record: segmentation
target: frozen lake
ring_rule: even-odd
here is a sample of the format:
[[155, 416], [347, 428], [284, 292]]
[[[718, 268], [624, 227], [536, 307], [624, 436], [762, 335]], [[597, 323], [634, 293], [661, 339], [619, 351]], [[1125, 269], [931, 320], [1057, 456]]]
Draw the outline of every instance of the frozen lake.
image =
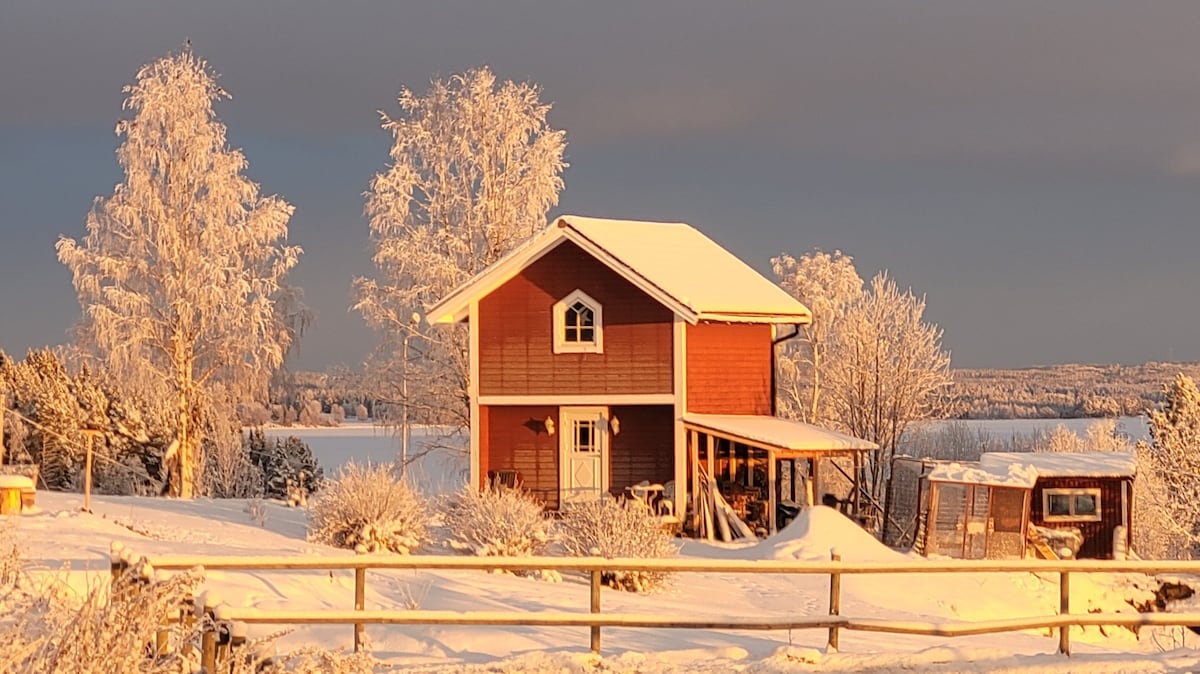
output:
[[[342, 466], [351, 460], [358, 464], [391, 464], [399, 461], [401, 452], [401, 438], [389, 429], [378, 427], [368, 422], [349, 421], [338, 427], [268, 427], [263, 430], [268, 438], [284, 438], [294, 435], [307, 443], [327, 477], [334, 477]], [[428, 493], [443, 493], [455, 490], [467, 480], [466, 438], [449, 434], [445, 428], [437, 427], [413, 426], [411, 430], [409, 448], [410, 462], [406, 468], [407, 476]]]
[[[950, 420], [930, 422], [930, 428], [936, 430], [938, 426], [954, 423], [961, 423], [973, 430], [985, 431], [994, 438], [1003, 439], [1019, 435], [1025, 436], [1040, 432], [1047, 432], [1061, 425], [1082, 437], [1089, 426], [1101, 420], [1093, 418], [1067, 419], [1051, 418], [1049, 419], [982, 419]], [[1118, 417], [1118, 430], [1128, 435], [1131, 441], [1149, 440], [1147, 418], [1144, 416]]]

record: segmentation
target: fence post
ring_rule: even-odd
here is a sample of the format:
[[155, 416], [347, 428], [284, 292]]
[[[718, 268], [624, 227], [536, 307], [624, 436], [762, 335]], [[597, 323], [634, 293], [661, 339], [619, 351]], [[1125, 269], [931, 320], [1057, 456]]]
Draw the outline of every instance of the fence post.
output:
[[[829, 616], [840, 616], [840, 597], [841, 573], [837, 571], [833, 571], [830, 575], [829, 604]], [[839, 646], [839, 628], [835, 625], [831, 625], [828, 629], [828, 638], [827, 649], [837, 650]], [[830, 550], [832, 562], [841, 562], [841, 557], [836, 548]]]
[[114, 596], [114, 591], [119, 580], [125, 569], [125, 564], [123, 556], [125, 546], [118, 541], [113, 541], [110, 546], [110, 571], [111, 575], [110, 598]]
[[[172, 619], [169, 613], [163, 617], [159, 630], [156, 631], [155, 640], [155, 652], [157, 657], [164, 657], [169, 654], [170, 628]], [[166, 572], [160, 571], [155, 571], [151, 583], [156, 584], [167, 582], [170, 576]]]
[[[1059, 615], [1070, 615], [1070, 593], [1069, 572], [1065, 569], [1060, 572], [1060, 600]], [[1070, 641], [1069, 632], [1070, 626], [1065, 624], [1060, 627], [1059, 640], [1059, 653], [1070, 656]]]
[[[355, 611], [363, 611], [365, 608], [365, 589], [366, 567], [360, 566], [355, 568]], [[354, 624], [354, 652], [360, 652], [364, 644], [364, 624], [360, 622]], [[357, 554], [363, 554], [366, 549], [360, 550], [356, 549]]]
[[[363, 611], [365, 608], [365, 579], [366, 569], [358, 566], [355, 570], [355, 611]], [[354, 624], [354, 650], [356, 653], [361, 651], [364, 639], [364, 624], [360, 622]]]
[[210, 591], [202, 594], [202, 625], [201, 648], [201, 664], [203, 671], [207, 674], [215, 674], [216, 663], [217, 626], [213, 609], [216, 603], [216, 599]]
[[[601, 569], [595, 568], [590, 571], [590, 613], [595, 615], [600, 613]], [[601, 629], [599, 625], [592, 625], [590, 629], [590, 644], [591, 652], [599, 654], [601, 650]]]

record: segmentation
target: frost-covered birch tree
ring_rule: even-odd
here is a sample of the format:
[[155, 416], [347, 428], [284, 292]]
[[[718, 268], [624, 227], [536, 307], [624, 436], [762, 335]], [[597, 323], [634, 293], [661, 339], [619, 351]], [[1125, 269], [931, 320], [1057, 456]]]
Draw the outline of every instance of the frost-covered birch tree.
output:
[[248, 163], [241, 151], [228, 147], [225, 125], [215, 116], [214, 103], [228, 97], [206, 62], [187, 49], [141, 67], [135, 83], [124, 87], [127, 117], [119, 122], [115, 132], [123, 139], [116, 153], [125, 177], [108, 197], [98, 198], [87, 218], [87, 235], [79, 241], [64, 237], [57, 242], [58, 257], [70, 270], [84, 315], [77, 329], [79, 344], [134, 389], [157, 391], [172, 400], [174, 435], [169, 461], [171, 492], [186, 499], [195, 496], [203, 433], [220, 398], [224, 415], [230, 396], [235, 401], [262, 395], [268, 376], [279, 366], [295, 334], [279, 299], [293, 297], [285, 276], [298, 260], [300, 248], [285, 244], [293, 207], [277, 196], [260, 196], [259, 186], [243, 175]]
[[[466, 331], [462, 326], [430, 328], [421, 318], [425, 308], [529, 238], [542, 227], [563, 186], [565, 134], [546, 122], [551, 105], [540, 100], [540, 88], [529, 83], [499, 82], [487, 66], [445, 79], [435, 79], [423, 95], [403, 88], [399, 95], [400, 116], [381, 113], [383, 125], [393, 136], [389, 165], [371, 181], [365, 210], [370, 222], [377, 277], [355, 279], [356, 307], [382, 338], [369, 366], [376, 389], [382, 392], [393, 413], [387, 423], [398, 426], [397, 412], [466, 426], [468, 363]], [[409, 382], [407, 399], [402, 395], [403, 382]]]
[[881, 494], [888, 472], [887, 467], [905, 430], [915, 421], [943, 416], [949, 409], [952, 379], [949, 353], [941, 348], [942, 330], [924, 319], [925, 300], [908, 290], [902, 291], [885, 272], [873, 278], [863, 296], [848, 309], [833, 332], [828, 351], [829, 364], [824, 393], [833, 415], [843, 429], [856, 436], [877, 443], [881, 449], [866, 464], [867, 475], [875, 494]]
[[778, 374], [777, 389], [781, 411], [786, 415], [814, 424], [827, 424], [833, 421], [827, 405], [822, 405], [821, 388], [828, 369], [837, 366], [825, 357], [835, 330], [851, 306], [863, 297], [863, 281], [854, 267], [852, 258], [837, 250], [831, 254], [817, 250], [802, 255], [799, 260], [786, 253], [772, 259], [772, 268], [782, 288], [809, 308], [813, 316], [811, 324], [801, 327], [799, 336], [794, 340], [784, 342], [783, 350], [777, 357]]
[[783, 288], [811, 309], [814, 321], [777, 358], [778, 401], [780, 412], [815, 424], [831, 426], [880, 445], [881, 450], [864, 465], [872, 493], [881, 494], [887, 475], [887, 467], [905, 430], [915, 421], [942, 416], [949, 411], [951, 376], [949, 354], [941, 349], [941, 329], [924, 320], [925, 301], [909, 291], [902, 292], [886, 273], [877, 274], [865, 289], [850, 257], [837, 251], [831, 254], [813, 250], [797, 259], [786, 253], [772, 259], [773, 270]]
[[[1134, 513], [1145, 510], [1155, 526], [1156, 536], [1137, 551], [1145, 557], [1193, 558], [1200, 550], [1200, 511], [1196, 508], [1200, 500], [1200, 392], [1192, 378], [1180, 373], [1171, 383], [1163, 385], [1164, 401], [1161, 408], [1148, 413], [1151, 442], [1138, 442], [1138, 474], [1134, 480], [1153, 485], [1152, 489], [1135, 489]], [[1137, 496], [1142, 496], [1145, 502], [1138, 503]]]

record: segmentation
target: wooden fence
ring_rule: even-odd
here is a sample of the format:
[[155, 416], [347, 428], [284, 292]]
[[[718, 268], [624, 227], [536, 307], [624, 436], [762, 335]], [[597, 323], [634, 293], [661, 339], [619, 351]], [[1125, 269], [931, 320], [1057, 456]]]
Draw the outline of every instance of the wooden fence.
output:
[[[224, 605], [203, 607], [210, 615], [202, 646], [204, 664], [211, 665], [216, 625], [238, 623], [285, 625], [310, 624], [353, 624], [355, 650], [361, 649], [365, 624], [420, 625], [565, 626], [590, 627], [591, 651], [600, 653], [602, 627], [674, 629], [755, 630], [827, 629], [829, 647], [838, 647], [840, 630], [943, 637], [967, 636], [1034, 629], [1058, 629], [1058, 652], [1070, 655], [1069, 626], [1120, 626], [1124, 627], [1200, 625], [1200, 613], [1071, 613], [1070, 576], [1083, 573], [1200, 574], [1200, 561], [1011, 560], [1007, 561], [969, 560], [881, 562], [842, 562], [834, 550], [828, 562], [672, 559], [530, 557], [526, 558], [374, 555], [229, 557], [225, 556], [140, 556], [114, 543], [112, 561], [114, 579], [132, 565], [150, 564], [155, 570], [179, 571], [197, 568], [232, 571], [311, 570], [328, 571], [351, 570], [355, 573], [354, 610], [262, 610]], [[1059, 606], [1056, 614], [978, 621], [919, 622], [862, 618], [840, 615], [841, 580], [846, 574], [1029, 573], [1057, 574], [1059, 581]], [[601, 612], [601, 575], [610, 571], [824, 575], [829, 577], [829, 611], [816, 616], [702, 618]], [[588, 612], [514, 612], [506, 611], [364, 610], [367, 570], [552, 570], [584, 573], [591, 579]]]

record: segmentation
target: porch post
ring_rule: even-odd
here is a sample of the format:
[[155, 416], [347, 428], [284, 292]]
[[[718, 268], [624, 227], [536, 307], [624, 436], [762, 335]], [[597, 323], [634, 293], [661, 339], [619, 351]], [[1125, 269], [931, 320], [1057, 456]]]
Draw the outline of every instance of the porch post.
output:
[[774, 450], [768, 448], [768, 475], [767, 484], [769, 497], [768, 500], [768, 514], [769, 530], [773, 535], [777, 529], [776, 514], [778, 502], [777, 467], [777, 463]]
[[861, 453], [854, 450], [853, 455], [854, 476], [852, 482], [854, 515], [862, 517], [860, 496], [861, 490], [860, 482], [862, 473], [861, 468]]
[[[715, 494], [717, 490], [714, 469], [715, 439], [710, 432], [706, 436], [706, 458], [707, 478], [706, 482], [708, 487], [707, 504], [713, 522], [715, 523], [716, 513], [716, 507]], [[714, 526], [708, 526], [706, 533], [707, 540], [714, 540]]]
[[809, 468], [808, 483], [806, 487], [806, 506], [811, 507], [815, 505], [816, 501], [815, 493], [818, 476], [819, 455], [813, 454], [808, 458]]
[[692, 531], [694, 536], [699, 533], [700, 519], [700, 504], [699, 499], [700, 493], [699, 460], [699, 433], [694, 430], [688, 430], [688, 447], [690, 462], [690, 489], [688, 493], [691, 499], [692, 507]]

